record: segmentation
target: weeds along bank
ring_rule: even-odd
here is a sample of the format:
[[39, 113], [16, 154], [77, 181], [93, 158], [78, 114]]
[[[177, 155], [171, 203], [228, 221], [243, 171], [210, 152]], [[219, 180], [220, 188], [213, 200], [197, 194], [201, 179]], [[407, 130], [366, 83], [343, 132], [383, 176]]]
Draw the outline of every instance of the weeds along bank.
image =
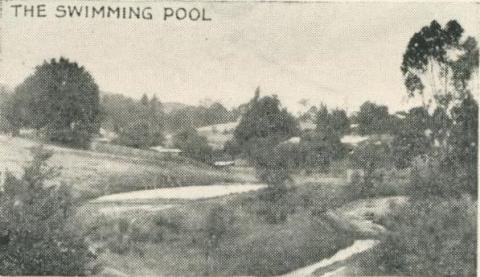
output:
[[389, 231], [378, 246], [360, 256], [355, 257], [344, 272], [346, 275], [363, 276], [393, 275], [400, 276], [476, 276], [476, 252], [477, 246], [475, 242], [477, 231], [477, 201], [467, 196], [456, 199], [428, 199], [411, 202], [401, 207], [395, 207], [392, 213], [378, 218], [378, 223], [383, 225]]

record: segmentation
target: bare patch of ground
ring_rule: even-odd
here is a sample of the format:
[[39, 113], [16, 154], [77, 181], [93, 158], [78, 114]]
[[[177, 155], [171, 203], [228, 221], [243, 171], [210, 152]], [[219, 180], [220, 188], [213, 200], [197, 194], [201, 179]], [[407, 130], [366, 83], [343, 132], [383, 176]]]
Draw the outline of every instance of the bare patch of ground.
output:
[[233, 194], [259, 190], [266, 187], [266, 185], [260, 184], [216, 184], [218, 185], [200, 186], [190, 186], [171, 188], [165, 188], [150, 190], [145, 190], [122, 193], [107, 195], [98, 198], [92, 201], [96, 203], [104, 202], [140, 201], [163, 199], [180, 199], [195, 200], [223, 196]]

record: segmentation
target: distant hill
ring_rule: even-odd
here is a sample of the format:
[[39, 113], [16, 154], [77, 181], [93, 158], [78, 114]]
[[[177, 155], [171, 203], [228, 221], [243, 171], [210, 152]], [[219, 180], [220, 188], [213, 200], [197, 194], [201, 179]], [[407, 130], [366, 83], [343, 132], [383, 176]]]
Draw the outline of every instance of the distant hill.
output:
[[184, 108], [191, 107], [191, 105], [189, 105], [177, 102], [162, 102], [162, 106], [165, 113], [170, 113]]

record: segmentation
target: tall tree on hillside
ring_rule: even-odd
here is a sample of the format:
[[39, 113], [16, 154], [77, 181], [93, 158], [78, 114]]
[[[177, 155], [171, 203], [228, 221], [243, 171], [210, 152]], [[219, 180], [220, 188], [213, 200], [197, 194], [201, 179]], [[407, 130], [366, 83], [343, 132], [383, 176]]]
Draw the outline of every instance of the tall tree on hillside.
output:
[[[410, 96], [421, 95], [423, 99], [424, 105], [427, 105], [425, 97], [431, 103], [433, 99], [437, 104], [445, 109], [449, 109], [455, 100], [461, 100], [465, 98], [467, 93], [467, 84], [474, 70], [478, 70], [478, 48], [475, 39], [471, 37], [462, 42], [462, 35], [464, 30], [460, 24], [455, 20], [450, 21], [443, 27], [434, 19], [429, 26], [425, 26], [418, 32], [413, 35], [409, 42], [403, 58], [401, 70], [405, 80], [405, 85]], [[426, 96], [426, 88], [429, 88], [429, 96]]]
[[19, 115], [24, 126], [34, 128], [42, 131], [50, 141], [80, 147], [87, 147], [93, 134], [98, 133], [100, 118], [99, 91], [98, 87], [90, 73], [83, 67], [62, 57], [58, 61], [54, 59], [37, 66], [33, 74], [25, 79], [15, 90], [15, 101], [13, 105], [19, 107]]
[[[464, 100], [472, 99], [470, 88], [470, 81], [475, 72], [478, 74], [479, 62], [479, 50], [476, 40], [472, 37], [463, 38], [464, 28], [456, 21], [451, 19], [443, 28], [434, 19], [429, 26], [425, 26], [418, 32], [414, 34], [410, 40], [404, 55], [401, 69], [405, 79], [405, 84], [410, 96], [417, 94], [425, 96], [426, 83], [428, 83], [430, 94], [430, 102], [436, 101], [437, 107], [434, 113], [432, 130], [438, 140], [445, 144], [450, 128], [455, 121], [455, 113], [458, 113], [458, 107], [465, 107]], [[451, 110], [456, 107], [457, 112]]]
[[288, 138], [299, 134], [299, 129], [298, 124], [293, 116], [285, 109], [281, 109], [279, 99], [275, 96], [267, 96], [260, 98], [257, 93], [250, 103], [248, 110], [245, 113], [236, 129], [234, 131], [234, 138], [238, 144], [242, 147], [259, 140], [266, 139], [272, 140], [274, 144]]
[[[463, 38], [463, 29], [457, 21], [451, 20], [443, 28], [435, 21], [424, 27], [411, 38], [406, 50], [401, 68], [404, 75], [407, 88], [410, 96], [417, 94], [424, 95], [425, 81], [429, 79], [430, 102], [435, 102], [437, 106], [431, 119], [431, 128], [435, 141], [440, 142], [440, 146], [428, 155], [439, 159], [439, 172], [460, 183], [464, 190], [476, 196], [477, 173], [478, 117], [478, 105], [472, 95], [470, 82], [475, 73], [478, 73], [479, 62], [477, 41], [471, 37]], [[411, 85], [413, 79], [416, 82]]]

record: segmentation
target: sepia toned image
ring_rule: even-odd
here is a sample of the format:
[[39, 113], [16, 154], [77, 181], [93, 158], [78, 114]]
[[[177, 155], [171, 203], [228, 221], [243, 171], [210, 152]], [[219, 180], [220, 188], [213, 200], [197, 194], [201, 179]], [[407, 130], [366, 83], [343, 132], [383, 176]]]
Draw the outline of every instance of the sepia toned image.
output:
[[477, 276], [478, 117], [479, 77], [480, 4], [473, 2], [374, 2], [252, 1], [0, 0], [0, 276], [21, 276], [305, 276]]

